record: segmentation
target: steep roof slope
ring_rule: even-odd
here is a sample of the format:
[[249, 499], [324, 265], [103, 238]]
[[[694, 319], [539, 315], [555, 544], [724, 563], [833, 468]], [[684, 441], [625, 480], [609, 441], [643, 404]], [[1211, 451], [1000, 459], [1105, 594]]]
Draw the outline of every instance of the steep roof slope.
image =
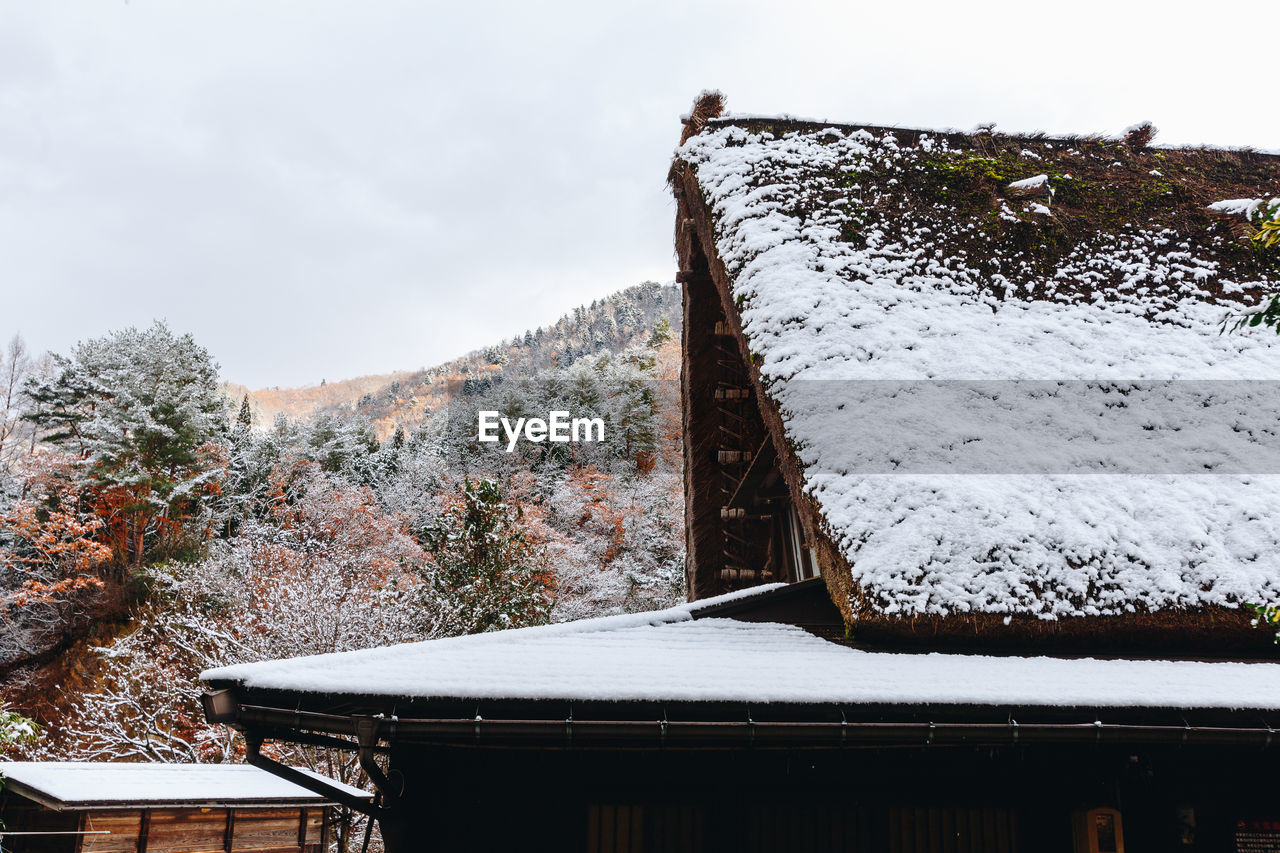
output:
[[712, 241], [751, 363], [782, 424], [822, 530], [837, 550], [843, 577], [831, 579], [851, 620], [975, 616], [1047, 620], [1280, 602], [1280, 467], [1271, 459], [1280, 400], [1272, 386], [1280, 374], [1280, 349], [1273, 335], [1222, 335], [1223, 318], [1280, 284], [1280, 269], [1240, 240], [1240, 217], [1208, 207], [1218, 201], [1280, 196], [1280, 158], [1241, 151], [1154, 149], [1099, 138], [1055, 139], [844, 126], [779, 119], [713, 119], [681, 145], [672, 174], [708, 215]]

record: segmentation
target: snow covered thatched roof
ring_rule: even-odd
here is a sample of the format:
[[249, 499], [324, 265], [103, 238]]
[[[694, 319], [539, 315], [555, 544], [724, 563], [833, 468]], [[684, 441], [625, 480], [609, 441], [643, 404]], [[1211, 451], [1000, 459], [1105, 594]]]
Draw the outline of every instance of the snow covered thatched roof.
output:
[[1147, 148], [1105, 138], [1055, 139], [865, 127], [769, 118], [704, 119], [677, 151], [671, 177], [689, 233], [707, 258], [731, 327], [773, 412], [818, 536], [830, 546], [830, 583], [850, 625], [960, 618], [995, 626], [1013, 619], [1040, 625], [1073, 617], [1142, 618], [1215, 609], [1243, 625], [1242, 604], [1280, 603], [1280, 467], [1275, 463], [1280, 343], [1274, 334], [1223, 334], [1223, 321], [1280, 284], [1280, 267], [1241, 240], [1244, 207], [1218, 203], [1280, 195], [1280, 158], [1246, 151]]
[[699, 616], [699, 612], [725, 602], [723, 597], [671, 609], [342, 653], [234, 666], [204, 672], [201, 679], [220, 687], [234, 687], [242, 696], [285, 695], [306, 708], [308, 693], [340, 705], [380, 697], [404, 710], [412, 700], [514, 700], [586, 702], [745, 703], [751, 705], [948, 706], [1017, 708], [1066, 708], [1268, 709], [1280, 707], [1280, 664], [1151, 660], [1112, 660], [868, 652], [825, 640], [791, 625]]
[[[134, 807], [212, 806], [322, 805], [328, 803], [325, 798], [265, 771], [249, 765], [213, 764], [163, 764], [84, 762], [0, 762], [0, 774], [6, 788], [53, 809], [88, 809]], [[369, 799], [371, 794], [302, 769], [306, 773], [357, 798]]]

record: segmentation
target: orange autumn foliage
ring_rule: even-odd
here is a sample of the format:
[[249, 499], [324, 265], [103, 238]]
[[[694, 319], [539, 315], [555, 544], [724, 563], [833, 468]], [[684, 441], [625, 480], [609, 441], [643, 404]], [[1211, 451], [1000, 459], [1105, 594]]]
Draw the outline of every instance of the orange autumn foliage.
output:
[[0, 531], [9, 545], [0, 548], [0, 565], [12, 579], [20, 580], [20, 588], [10, 601], [18, 606], [64, 599], [76, 592], [104, 586], [96, 570], [112, 558], [112, 548], [100, 540], [105, 523], [100, 517], [81, 511], [79, 497], [62, 474], [66, 461], [47, 457], [28, 477], [28, 496], [15, 502], [0, 514]]

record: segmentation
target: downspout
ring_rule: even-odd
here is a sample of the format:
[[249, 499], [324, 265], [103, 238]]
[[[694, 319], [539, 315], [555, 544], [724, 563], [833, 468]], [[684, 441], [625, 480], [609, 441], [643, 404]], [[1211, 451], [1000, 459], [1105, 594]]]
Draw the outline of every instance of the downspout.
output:
[[[399, 786], [400, 790], [393, 790], [392, 784], [375, 759], [375, 751], [379, 741], [381, 719], [376, 717], [355, 715], [353, 719], [358, 748], [357, 756], [359, 764], [368, 776], [380, 794], [384, 808], [393, 806], [403, 793], [403, 785]], [[395, 722], [394, 717], [391, 722], [394, 731]]]
[[239, 718], [241, 707], [229, 689], [203, 693], [200, 699], [208, 722], [230, 724], [242, 730], [246, 740], [246, 762], [318, 795], [379, 821], [387, 818], [388, 810], [385, 806], [397, 798], [400, 792], [392, 793], [389, 781], [374, 760], [374, 750], [377, 745], [379, 720], [371, 717], [355, 719], [359, 763], [373, 782], [384, 805], [354, 795], [342, 788], [263, 755], [260, 749], [265, 738], [261, 732], [247, 726]]

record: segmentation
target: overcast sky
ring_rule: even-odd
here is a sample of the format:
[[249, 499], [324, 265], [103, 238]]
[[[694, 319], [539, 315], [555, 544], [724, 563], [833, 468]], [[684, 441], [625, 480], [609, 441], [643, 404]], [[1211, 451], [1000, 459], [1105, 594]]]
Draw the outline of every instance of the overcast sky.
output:
[[78, 340], [162, 317], [212, 350], [228, 379], [256, 386], [301, 384], [428, 365], [554, 319], [574, 306], [640, 281], [673, 279], [672, 204], [662, 184], [683, 113], [700, 88], [722, 88], [732, 110], [916, 126], [1115, 133], [1144, 118], [1160, 127], [1159, 142], [1280, 147], [1280, 122], [1267, 98], [1267, 42], [1280, 28], [1280, 5], [1259, 2], [1236, 10], [1199, 4], [1065, 3], [946, 3], [785, 3], [692, 1], [459, 3], [190, 0], [0, 0], [0, 336], [21, 332], [33, 348], [64, 351]]

